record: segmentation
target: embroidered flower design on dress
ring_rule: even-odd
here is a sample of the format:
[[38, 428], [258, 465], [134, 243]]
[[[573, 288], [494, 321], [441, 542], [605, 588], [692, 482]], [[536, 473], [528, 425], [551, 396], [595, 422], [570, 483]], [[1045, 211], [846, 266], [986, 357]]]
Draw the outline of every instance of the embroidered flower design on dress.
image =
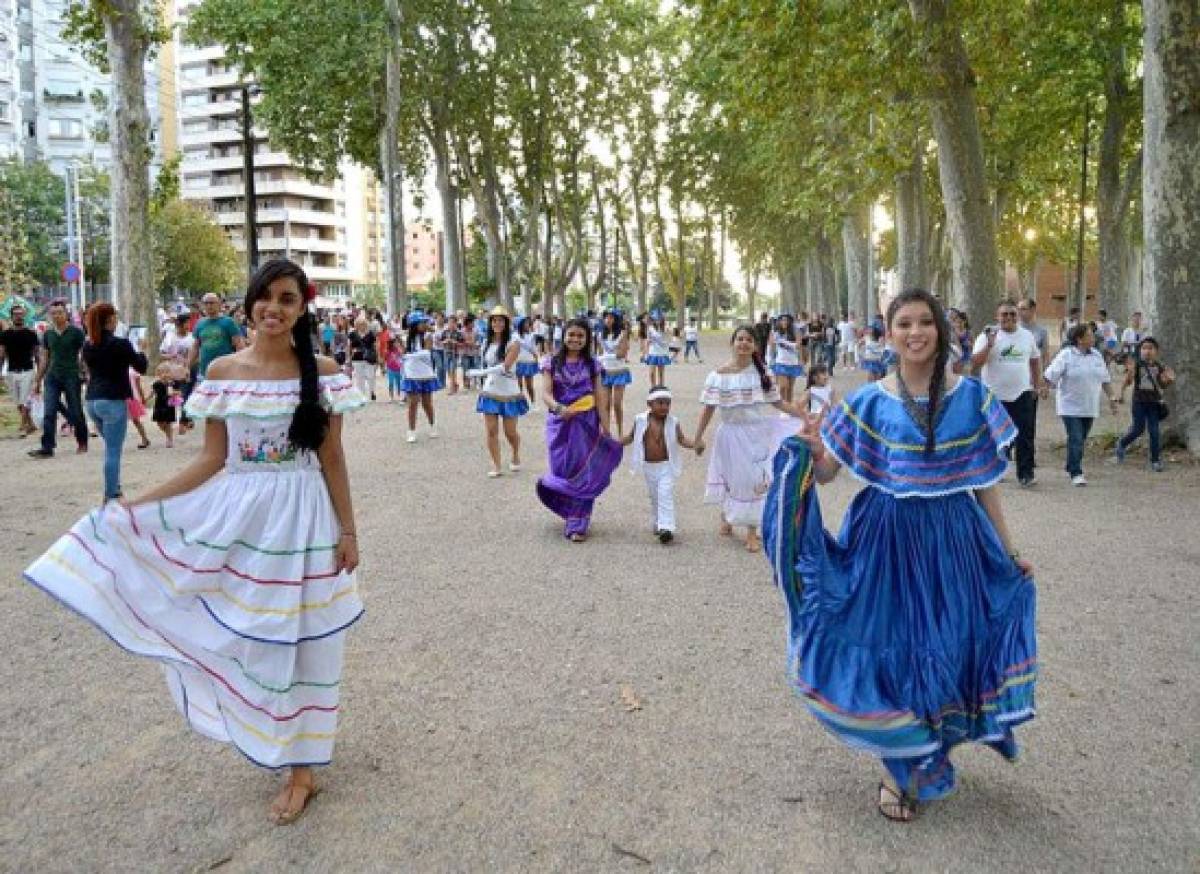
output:
[[295, 460], [297, 453], [295, 446], [289, 441], [280, 442], [264, 436], [255, 444], [250, 438], [239, 442], [239, 454], [241, 462], [263, 464], [282, 464]]

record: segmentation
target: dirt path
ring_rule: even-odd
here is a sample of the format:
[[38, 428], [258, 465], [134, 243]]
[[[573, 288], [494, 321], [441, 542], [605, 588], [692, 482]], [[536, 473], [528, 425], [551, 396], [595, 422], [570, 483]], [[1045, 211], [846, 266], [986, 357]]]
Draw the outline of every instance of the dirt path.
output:
[[[190, 734], [171, 705], [158, 668], [119, 653], [106, 638], [19, 579], [22, 568], [83, 513], [100, 488], [100, 451], [36, 464], [23, 455], [30, 441], [0, 441], [0, 520], [7, 542], [0, 559], [0, 634], [6, 653], [0, 724], [0, 870], [7, 871], [677, 871], [1194, 871], [1200, 862], [1197, 762], [1200, 468], [1176, 465], [1156, 477], [1133, 460], [1122, 469], [1088, 459], [1089, 489], [1071, 489], [1062, 473], [1061, 427], [1043, 407], [1040, 485], [1030, 492], [1006, 485], [1006, 509], [1020, 549], [1039, 567], [1041, 674], [1038, 719], [1020, 732], [1026, 755], [1015, 768], [975, 748], [958, 754], [961, 791], [908, 828], [889, 825], [873, 809], [878, 764], [839, 745], [807, 716], [784, 682], [784, 618], [764, 560], [715, 535], [716, 511], [701, 505], [704, 465], [689, 457], [678, 491], [680, 538], [668, 548], [651, 539], [644, 486], [623, 468], [598, 506], [591, 542], [570, 546], [532, 494], [545, 457], [539, 416], [522, 420], [527, 466], [521, 474], [487, 481], [481, 430], [471, 399], [438, 397], [442, 438], [405, 445], [399, 408], [379, 402], [350, 423], [347, 439], [363, 552], [367, 617], [349, 636], [342, 726], [335, 765], [323, 773], [325, 792], [298, 825], [278, 830], [264, 819], [276, 778], [247, 764], [236, 752]], [[134, 493], [167, 475], [198, 442], [189, 436], [183, 448], [126, 452], [126, 489]], [[678, 415], [691, 428], [705, 366], [670, 367]], [[821, 492], [827, 518], [836, 521], [857, 486], [845, 476]], [[641, 410], [647, 381], [640, 371], [627, 406]], [[707, 337], [710, 362], [721, 354], [724, 339]]]

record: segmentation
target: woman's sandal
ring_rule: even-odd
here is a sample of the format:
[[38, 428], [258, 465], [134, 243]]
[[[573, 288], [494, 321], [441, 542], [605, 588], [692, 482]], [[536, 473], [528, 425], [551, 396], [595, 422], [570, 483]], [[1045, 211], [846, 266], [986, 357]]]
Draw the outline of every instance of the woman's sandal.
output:
[[144, 449], [148, 448], [151, 444], [149, 440], [146, 440], [138, 444], [137, 449]]
[[745, 546], [747, 552], [756, 553], [762, 550], [762, 543], [758, 536], [749, 536], [746, 541]]
[[[320, 787], [314, 782], [301, 783], [289, 780], [271, 805], [269, 816], [274, 824], [280, 826], [292, 824], [304, 813], [310, 802], [320, 793]], [[299, 807], [291, 806], [294, 794], [298, 791], [304, 793]], [[284, 798], [286, 806], [279, 805], [280, 798]]]
[[725, 536], [732, 536], [734, 532], [733, 527], [730, 523], [722, 520], [718, 530], [720, 535]]
[[918, 805], [916, 799], [902, 793], [896, 788], [884, 781], [880, 781], [878, 808], [880, 814], [890, 821], [902, 823], [910, 823], [917, 817]]
[[573, 543], [582, 543], [586, 540], [586, 536], [581, 534], [571, 534], [568, 539]]

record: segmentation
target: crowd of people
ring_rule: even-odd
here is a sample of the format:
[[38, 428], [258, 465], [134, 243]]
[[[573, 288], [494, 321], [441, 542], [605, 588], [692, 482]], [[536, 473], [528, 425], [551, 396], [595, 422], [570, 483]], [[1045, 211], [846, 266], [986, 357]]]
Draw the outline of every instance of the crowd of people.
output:
[[[119, 462], [126, 428], [149, 399], [138, 389], [149, 362], [107, 302], [88, 308], [80, 331], [60, 302], [49, 307], [49, 324], [39, 339], [18, 310], [1, 338], [15, 400], [47, 395], [37, 459], [52, 457], [60, 405], [85, 452], [89, 433], [78, 393], [86, 375], [86, 414], [105, 443], [103, 501], [27, 569], [28, 579], [97, 624], [125, 649], [164, 663], [172, 696], [195, 731], [233, 744], [254, 763], [290, 771], [269, 812], [279, 824], [297, 819], [318, 790], [313, 768], [332, 760], [345, 632], [363, 613], [356, 585], [357, 531], [342, 443], [342, 415], [376, 399], [379, 370], [385, 372], [390, 400], [406, 405], [407, 443], [415, 442], [421, 413], [435, 438], [437, 394], [472, 394], [491, 479], [522, 471], [520, 418], [543, 409], [548, 467], [534, 489], [572, 544], [587, 541], [596, 505], [626, 454], [648, 489], [648, 531], [664, 545], [676, 539], [675, 488], [687, 451], [708, 456], [704, 500], [718, 509], [720, 536], [742, 528], [747, 551], [765, 551], [788, 605], [791, 678], [814, 716], [852, 747], [870, 750], [883, 760], [877, 810], [901, 823], [956, 787], [950, 751], [962, 742], [982, 742], [1010, 761], [1019, 754], [1013, 728], [1034, 716], [1036, 653], [1032, 564], [1021, 556], [1004, 520], [999, 488], [1011, 449], [1021, 485], [1034, 484], [1036, 404], [1052, 385], [1068, 439], [1067, 474], [1082, 486], [1083, 447], [1104, 391], [1114, 409], [1133, 388], [1133, 425], [1116, 446], [1119, 460], [1142, 431], [1150, 431], [1152, 467], [1160, 469], [1158, 427], [1173, 374], [1143, 326], [1105, 355], [1109, 328], [1074, 320], [1053, 360], [1032, 301], [1000, 304], [996, 322], [973, 337], [966, 319], [921, 290], [904, 291], [869, 323], [786, 314], [734, 329], [727, 359], [707, 373], [693, 428], [676, 413], [666, 374], [700, 350], [694, 321], [676, 344], [660, 312], [628, 320], [616, 309], [564, 320], [514, 315], [499, 305], [483, 316], [410, 311], [389, 319], [376, 311], [312, 314], [315, 290], [298, 264], [272, 260], [254, 274], [243, 305], [227, 315], [215, 295], [201, 299], [202, 315], [168, 314], [153, 386], [153, 420], [169, 441], [181, 430], [200, 427], [203, 447], [169, 482], [131, 499], [122, 492]], [[824, 531], [814, 486], [832, 481], [843, 466], [862, 484], [836, 536]], [[634, 382], [633, 349], [645, 369], [645, 409], [626, 417], [626, 393]], [[864, 369], [867, 381], [839, 400], [829, 379], [837, 366]], [[25, 409], [21, 430], [32, 434], [37, 418]], [[1124, 359], [1122, 388], [1110, 369]]]

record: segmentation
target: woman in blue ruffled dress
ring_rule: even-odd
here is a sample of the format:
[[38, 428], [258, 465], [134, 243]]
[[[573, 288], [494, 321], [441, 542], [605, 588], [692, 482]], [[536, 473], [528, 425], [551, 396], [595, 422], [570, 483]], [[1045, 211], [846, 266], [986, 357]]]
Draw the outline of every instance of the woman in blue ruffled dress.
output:
[[484, 417], [487, 448], [493, 464], [487, 475], [493, 479], [502, 475], [500, 440], [501, 424], [511, 451], [510, 471], [515, 473], [521, 470], [519, 434], [517, 428], [518, 418], [529, 412], [529, 404], [522, 391], [515, 371], [522, 346], [520, 340], [512, 335], [510, 314], [503, 306], [496, 306], [489, 315], [482, 369], [467, 371], [468, 378], [482, 378], [483, 382], [476, 408]]
[[[881, 757], [887, 775], [879, 786], [879, 811], [893, 821], [911, 821], [919, 804], [948, 796], [956, 786], [950, 750], [961, 742], [983, 742], [1011, 761], [1018, 755], [1012, 728], [1033, 717], [1036, 672], [1035, 591], [1031, 565], [1017, 554], [1002, 513], [997, 485], [1006, 469], [1002, 451], [1015, 437], [1015, 428], [1000, 403], [980, 381], [948, 372], [951, 333], [939, 303], [923, 290], [900, 293], [887, 311], [889, 338], [900, 359], [896, 373], [861, 387], [827, 415], [809, 416], [777, 454], [763, 522], [766, 551], [787, 604], [789, 623], [789, 675], [813, 715], [845, 743]], [[850, 504], [837, 538], [824, 531], [814, 483], [829, 483], [843, 466], [865, 485]]]

